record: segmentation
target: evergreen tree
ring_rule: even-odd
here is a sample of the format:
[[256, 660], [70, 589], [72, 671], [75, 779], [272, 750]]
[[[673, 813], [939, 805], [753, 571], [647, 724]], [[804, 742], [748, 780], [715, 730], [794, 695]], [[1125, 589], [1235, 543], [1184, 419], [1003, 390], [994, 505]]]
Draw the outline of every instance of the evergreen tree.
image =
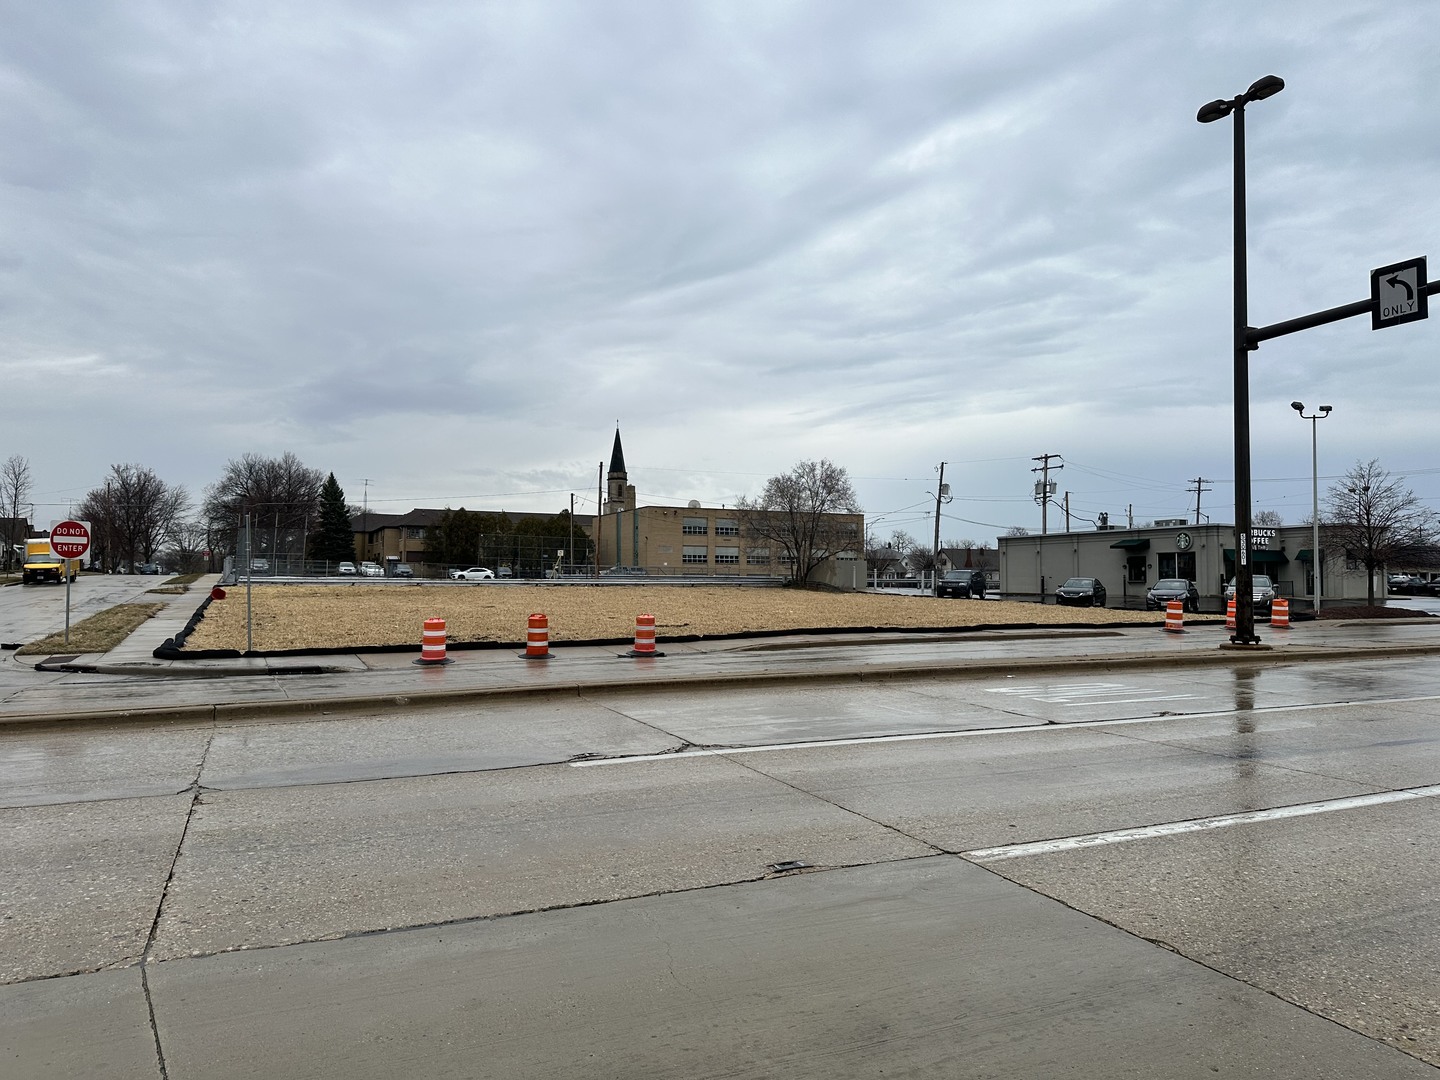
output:
[[319, 527], [311, 542], [311, 558], [332, 563], [355, 560], [355, 539], [344, 493], [332, 471], [321, 486], [319, 494]]

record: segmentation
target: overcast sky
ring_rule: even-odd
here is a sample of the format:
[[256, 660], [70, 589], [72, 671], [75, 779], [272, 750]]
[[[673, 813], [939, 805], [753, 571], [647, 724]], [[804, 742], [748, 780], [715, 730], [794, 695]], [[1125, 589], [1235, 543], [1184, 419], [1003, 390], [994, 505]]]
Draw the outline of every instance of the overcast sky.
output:
[[[419, 506], [552, 511], [590, 511], [618, 421], [640, 502], [728, 504], [803, 459], [827, 457], [848, 469], [874, 532], [930, 535], [938, 463], [955, 494], [941, 521], [944, 539], [991, 539], [1012, 524], [1039, 530], [1032, 457], [1059, 454], [1075, 527], [1194, 514], [1193, 480], [1206, 478], [1201, 513], [1232, 522], [1232, 121], [1198, 125], [1196, 109], [1274, 72], [1286, 91], [1247, 108], [1250, 322], [1259, 326], [1368, 297], [1370, 269], [1422, 254], [1440, 278], [1440, 13], [1431, 3], [1344, 0], [1163, 2], [608, 2], [0, 1], [0, 454], [30, 458], [38, 521], [62, 515], [116, 463], [142, 463], [199, 498], [232, 457], [289, 452], [338, 478], [352, 502], [390, 513]], [[1376, 458], [1440, 513], [1440, 315], [1376, 333], [1362, 317], [1266, 343], [1251, 359], [1254, 502], [1296, 523], [1310, 512], [1311, 432], [1288, 402], [1335, 406], [1319, 427], [1321, 490], [1359, 459]]]

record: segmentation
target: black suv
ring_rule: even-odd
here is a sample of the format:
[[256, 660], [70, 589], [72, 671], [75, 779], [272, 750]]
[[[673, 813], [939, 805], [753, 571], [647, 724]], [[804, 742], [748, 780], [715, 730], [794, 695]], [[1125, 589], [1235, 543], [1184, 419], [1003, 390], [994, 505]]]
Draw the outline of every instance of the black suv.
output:
[[948, 597], [984, 599], [987, 586], [986, 575], [983, 570], [950, 570], [943, 574], [937, 584], [936, 593], [937, 597]]

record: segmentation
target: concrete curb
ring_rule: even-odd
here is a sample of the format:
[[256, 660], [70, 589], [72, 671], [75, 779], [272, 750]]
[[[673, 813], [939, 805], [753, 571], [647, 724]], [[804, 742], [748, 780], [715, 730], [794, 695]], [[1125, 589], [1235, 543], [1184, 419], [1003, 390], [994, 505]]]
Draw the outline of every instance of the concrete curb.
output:
[[0, 729], [32, 725], [82, 723], [117, 723], [237, 722], [287, 716], [300, 717], [342, 711], [363, 713], [399, 708], [435, 708], [508, 699], [532, 699], [612, 692], [634, 693], [731, 687], [801, 685], [821, 680], [831, 682], [879, 683], [927, 676], [961, 680], [1005, 674], [1053, 673], [1062, 670], [1086, 673], [1150, 668], [1239, 667], [1277, 666], [1288, 663], [1423, 656], [1440, 652], [1440, 642], [1433, 644], [1342, 647], [1283, 646], [1252, 652], [1220, 649], [1179, 653], [1125, 653], [1109, 656], [1042, 657], [978, 660], [958, 668], [954, 661], [932, 661], [886, 666], [827, 667], [823, 670], [682, 675], [638, 682], [625, 678], [544, 684], [491, 686], [338, 696], [300, 700], [93, 710], [80, 714], [57, 712], [0, 715]]

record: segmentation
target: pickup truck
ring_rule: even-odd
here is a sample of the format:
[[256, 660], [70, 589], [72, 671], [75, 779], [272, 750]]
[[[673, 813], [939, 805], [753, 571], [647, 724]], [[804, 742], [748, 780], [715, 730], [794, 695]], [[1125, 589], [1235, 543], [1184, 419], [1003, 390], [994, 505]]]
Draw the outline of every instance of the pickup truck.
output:
[[456, 580], [476, 581], [481, 580], [494, 579], [495, 575], [490, 569], [481, 567], [472, 567], [464, 570], [451, 570], [449, 574], [450, 578]]

